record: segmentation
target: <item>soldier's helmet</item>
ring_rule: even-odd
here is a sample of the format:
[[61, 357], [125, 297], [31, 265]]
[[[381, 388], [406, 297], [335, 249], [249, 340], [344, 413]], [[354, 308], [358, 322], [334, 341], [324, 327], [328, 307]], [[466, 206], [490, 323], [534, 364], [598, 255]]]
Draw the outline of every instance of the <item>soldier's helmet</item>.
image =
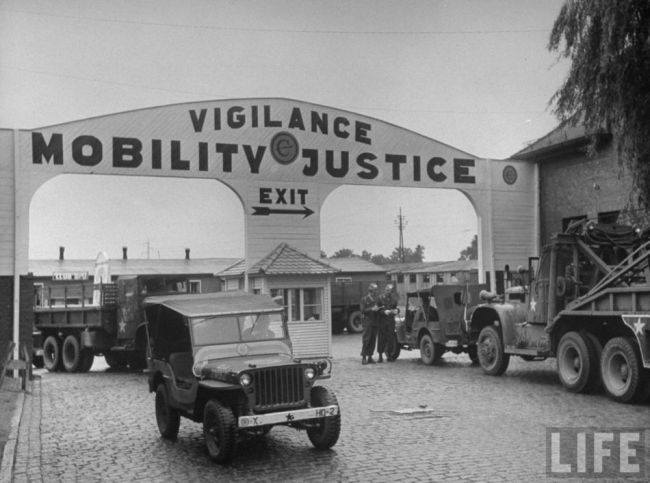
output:
[[378, 289], [378, 285], [374, 283], [370, 283], [368, 287], [368, 291], [374, 291]]
[[385, 287], [385, 292], [391, 292], [393, 289], [393, 285], [391, 284], [387, 284]]

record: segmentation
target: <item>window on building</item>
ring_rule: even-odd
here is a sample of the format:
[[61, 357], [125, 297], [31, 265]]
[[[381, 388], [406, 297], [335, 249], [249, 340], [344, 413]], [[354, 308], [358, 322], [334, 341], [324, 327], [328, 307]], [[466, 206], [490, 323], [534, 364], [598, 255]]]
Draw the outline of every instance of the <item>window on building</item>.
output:
[[288, 289], [271, 289], [271, 297], [282, 296], [283, 304], [289, 321], [316, 320], [323, 320], [323, 288], [304, 288], [298, 289], [290, 288]]
[[403, 283], [404, 281], [404, 275], [402, 273], [398, 273], [397, 276], [397, 282], [399, 283]]
[[199, 280], [189, 280], [189, 293], [201, 293], [201, 281]]
[[444, 283], [444, 279], [443, 274], [439, 273], [437, 273], [436, 276], [436, 282], [437, 284], [441, 284]]
[[416, 283], [417, 279], [416, 274], [412, 273], [413, 274], [409, 274], [409, 282], [412, 283]]
[[226, 279], [225, 284], [225, 290], [228, 291], [238, 290], [239, 288], [239, 280], [234, 278], [230, 278], [232, 279]]
[[430, 273], [429, 275], [428, 273], [423, 275], [423, 282], [428, 284], [429, 282], [430, 284]]

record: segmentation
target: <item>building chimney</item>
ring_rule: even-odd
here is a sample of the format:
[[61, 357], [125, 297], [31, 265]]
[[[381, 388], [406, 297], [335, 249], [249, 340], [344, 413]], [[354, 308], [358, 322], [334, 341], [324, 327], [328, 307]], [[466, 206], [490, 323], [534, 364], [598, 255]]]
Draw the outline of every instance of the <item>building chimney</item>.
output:
[[127, 260], [127, 247], [125, 246], [122, 247], [123, 256], [123, 260]]
[[190, 250], [189, 248], [185, 248], [185, 259], [188, 260], [190, 259]]
[[65, 248], [64, 246], [60, 246], [59, 249], [59, 260], [62, 261], [64, 260], [64, 254]]

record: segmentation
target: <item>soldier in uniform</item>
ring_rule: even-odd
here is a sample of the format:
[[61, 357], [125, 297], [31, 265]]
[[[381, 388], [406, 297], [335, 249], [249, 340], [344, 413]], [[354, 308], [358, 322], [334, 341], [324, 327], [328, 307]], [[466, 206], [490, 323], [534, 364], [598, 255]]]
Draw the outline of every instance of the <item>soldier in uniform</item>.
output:
[[395, 343], [394, 330], [395, 332], [395, 316], [398, 312], [397, 305], [397, 299], [393, 292], [393, 284], [387, 284], [383, 293], [379, 298], [379, 306], [381, 306], [379, 313], [379, 318], [378, 339], [377, 350], [379, 354], [378, 362], [383, 362], [383, 353], [386, 353], [388, 362], [395, 360], [388, 355], [394, 352], [393, 344]]
[[372, 357], [375, 347], [379, 321], [379, 309], [377, 292], [378, 286], [374, 282], [368, 285], [368, 293], [360, 300], [360, 306], [363, 318], [362, 351], [361, 349], [362, 364], [375, 363]]

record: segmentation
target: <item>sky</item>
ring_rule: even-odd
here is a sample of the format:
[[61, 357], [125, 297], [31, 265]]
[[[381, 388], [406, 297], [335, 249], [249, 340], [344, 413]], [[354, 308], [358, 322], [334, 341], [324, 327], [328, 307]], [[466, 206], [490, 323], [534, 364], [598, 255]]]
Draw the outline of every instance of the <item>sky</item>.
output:
[[[134, 109], [194, 101], [257, 97], [289, 98], [347, 110], [395, 124], [483, 158], [505, 159], [557, 126], [548, 102], [562, 83], [569, 66], [546, 48], [552, 25], [563, 0], [395, 0], [316, 1], [294, 0], [227, 1], [215, 0], [0, 0], [0, 128], [29, 129]], [[181, 258], [189, 247], [193, 257], [243, 257], [244, 213], [234, 194], [217, 181], [68, 175], [48, 182], [34, 196], [30, 210], [30, 259], [57, 258], [59, 246], [66, 246], [66, 258], [93, 258], [102, 250], [117, 259], [126, 245], [132, 258]], [[400, 208], [405, 221], [404, 246], [424, 245], [426, 261], [455, 260], [477, 232], [476, 214], [464, 195], [455, 190], [343, 186], [324, 203], [321, 212], [321, 248], [328, 256], [342, 248], [388, 255], [398, 246]]]

